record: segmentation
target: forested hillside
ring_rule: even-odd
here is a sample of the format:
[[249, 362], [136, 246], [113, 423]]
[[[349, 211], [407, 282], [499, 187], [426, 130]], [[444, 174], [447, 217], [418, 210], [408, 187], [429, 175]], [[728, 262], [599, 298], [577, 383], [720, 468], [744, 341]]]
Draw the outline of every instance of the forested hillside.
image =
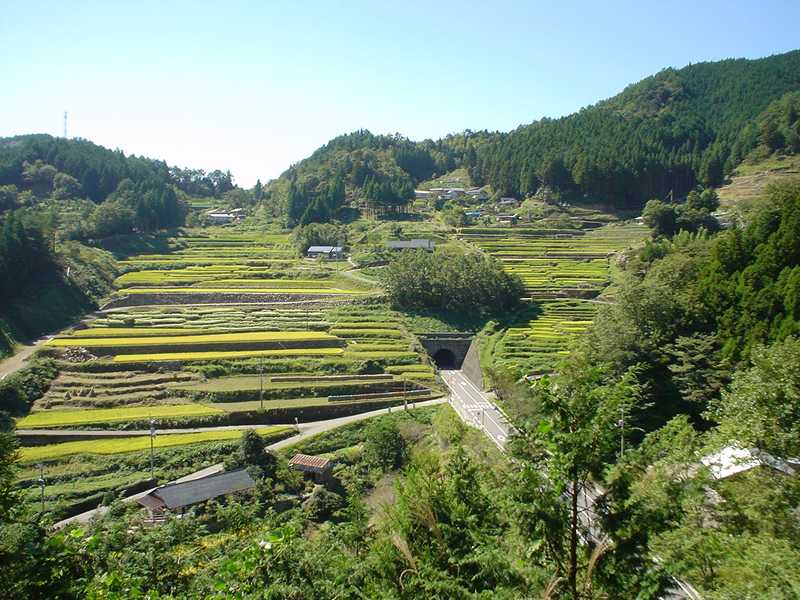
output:
[[288, 224], [330, 220], [348, 199], [359, 200], [381, 213], [396, 210], [410, 201], [415, 183], [460, 166], [467, 167], [472, 180], [479, 185], [489, 185], [502, 195], [525, 196], [546, 190], [548, 196], [576, 202], [601, 202], [620, 208], [639, 208], [650, 198], [682, 197], [698, 185], [718, 186], [745, 157], [781, 151], [793, 152], [799, 147], [797, 93], [800, 88], [800, 50], [756, 60], [737, 59], [691, 65], [681, 69], [668, 68], [625, 89], [618, 95], [560, 119], [543, 119], [505, 134], [468, 131], [436, 141], [414, 142], [399, 136], [378, 136], [364, 130], [337, 137], [283, 174], [272, 187], [268, 197], [273, 214], [284, 216]]
[[667, 69], [627, 88], [619, 95], [558, 120], [545, 119], [500, 136], [492, 143], [479, 148], [474, 162], [468, 163], [473, 179], [512, 194], [532, 194], [543, 184], [557, 193], [574, 199], [601, 200], [617, 206], [638, 206], [649, 198], [666, 196], [670, 191], [681, 197], [698, 184], [715, 186], [757, 145], [764, 143], [776, 150], [783, 142], [752, 121], [772, 103], [800, 87], [800, 50], [757, 60], [729, 60], [691, 65], [681, 69]]
[[460, 164], [465, 153], [474, 153], [475, 148], [490, 139], [491, 134], [466, 132], [435, 141], [413, 142], [399, 135], [374, 135], [365, 129], [335, 138], [316, 151], [308, 158], [294, 165], [272, 184], [267, 196], [267, 202], [276, 216], [282, 216], [288, 226], [313, 222], [325, 222], [336, 216], [348, 199], [359, 201], [378, 214], [395, 212], [404, 208], [414, 197], [414, 187], [421, 181], [453, 169]]

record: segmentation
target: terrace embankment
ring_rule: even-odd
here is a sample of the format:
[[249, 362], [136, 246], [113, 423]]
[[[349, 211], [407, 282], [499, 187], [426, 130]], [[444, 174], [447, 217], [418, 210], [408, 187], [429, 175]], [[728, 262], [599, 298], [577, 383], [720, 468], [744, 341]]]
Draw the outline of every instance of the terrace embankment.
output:
[[103, 310], [138, 306], [228, 304], [256, 304], [260, 305], [279, 304], [292, 304], [292, 305], [323, 302], [327, 304], [336, 305], [347, 303], [348, 299], [334, 297], [330, 294], [251, 293], [195, 293], [188, 292], [178, 294], [140, 293], [123, 296], [110, 301], [103, 306]]

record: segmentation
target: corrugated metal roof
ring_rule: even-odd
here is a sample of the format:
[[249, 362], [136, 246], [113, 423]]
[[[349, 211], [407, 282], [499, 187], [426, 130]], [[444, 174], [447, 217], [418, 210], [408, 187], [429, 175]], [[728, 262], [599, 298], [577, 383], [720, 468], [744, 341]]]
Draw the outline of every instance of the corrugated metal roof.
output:
[[306, 252], [313, 253], [321, 253], [342, 252], [344, 247], [339, 246], [310, 246]]
[[295, 454], [289, 462], [289, 466], [301, 470], [315, 472], [322, 472], [332, 467], [331, 461], [323, 457], [319, 456], [300, 454]]
[[152, 491], [149, 495], [161, 500], [167, 508], [174, 509], [196, 504], [223, 495], [254, 488], [256, 484], [246, 470], [242, 469], [213, 475], [190, 481], [162, 486]]

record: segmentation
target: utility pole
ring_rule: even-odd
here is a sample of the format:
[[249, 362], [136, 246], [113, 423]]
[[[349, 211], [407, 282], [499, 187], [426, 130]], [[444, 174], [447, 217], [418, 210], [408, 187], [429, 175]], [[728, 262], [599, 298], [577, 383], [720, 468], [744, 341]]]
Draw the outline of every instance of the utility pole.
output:
[[156, 421], [152, 417], [150, 420], [150, 476], [153, 481], [155, 479], [154, 472], [154, 440], [156, 433], [155, 427]]
[[260, 410], [263, 410], [263, 356], [260, 361], [260, 389], [259, 398], [260, 406]]
[[43, 515], [45, 511], [45, 482], [43, 470], [43, 464], [38, 464], [39, 472], [39, 476], [38, 483], [40, 487], [41, 509], [41, 514]]

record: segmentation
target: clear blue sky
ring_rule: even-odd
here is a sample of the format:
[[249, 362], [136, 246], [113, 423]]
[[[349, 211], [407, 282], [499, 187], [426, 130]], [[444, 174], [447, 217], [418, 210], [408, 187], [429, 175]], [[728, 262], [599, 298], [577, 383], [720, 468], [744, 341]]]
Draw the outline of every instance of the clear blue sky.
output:
[[377, 133], [399, 132], [413, 139], [435, 138], [465, 129], [508, 130], [544, 116], [559, 117], [619, 92], [626, 85], [669, 66], [733, 57], [760, 57], [799, 48], [800, 1], [793, 0], [571, 2], [497, 1], [468, 2], [368, 1], [217, 2], [191, 1], [0, 1], [0, 136], [37, 132], [61, 135], [63, 110], [69, 110], [69, 135], [187, 167], [230, 169], [242, 186], [272, 178], [337, 134], [365, 127]]

